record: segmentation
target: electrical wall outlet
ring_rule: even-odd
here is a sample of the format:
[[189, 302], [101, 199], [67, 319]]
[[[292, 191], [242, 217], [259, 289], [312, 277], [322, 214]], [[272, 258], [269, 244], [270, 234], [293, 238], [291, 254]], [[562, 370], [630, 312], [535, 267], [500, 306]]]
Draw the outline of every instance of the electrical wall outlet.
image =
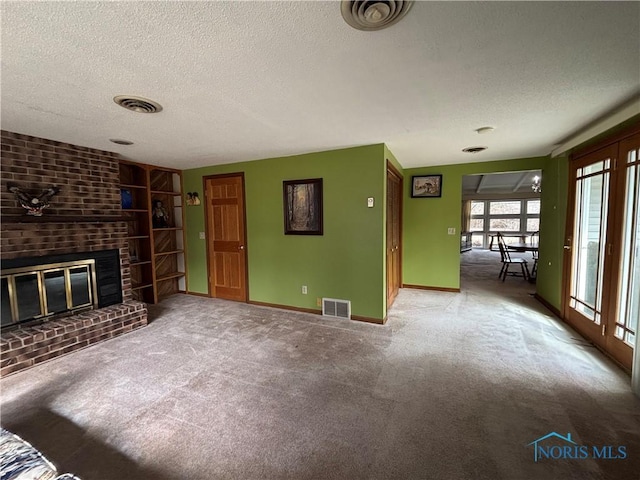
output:
[[304, 285], [302, 287], [302, 294], [305, 294], [305, 296], [308, 292], [307, 287], [308, 286]]
[[319, 297], [317, 297], [316, 304], [318, 307], [322, 306], [322, 299]]
[[204, 240], [205, 238], [205, 232], [199, 232], [199, 239]]
[[456, 231], [457, 230], [453, 227], [449, 227], [448, 230], [448, 235], [455, 235]]

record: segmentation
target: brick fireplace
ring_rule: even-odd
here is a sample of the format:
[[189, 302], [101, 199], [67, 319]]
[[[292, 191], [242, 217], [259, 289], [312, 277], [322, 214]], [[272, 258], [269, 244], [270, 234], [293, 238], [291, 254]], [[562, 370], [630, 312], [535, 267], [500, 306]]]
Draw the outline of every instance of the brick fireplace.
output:
[[[38, 324], [32, 322], [13, 328], [3, 328], [0, 337], [0, 376], [8, 374], [146, 325], [147, 313], [145, 304], [132, 300], [129, 252], [126, 239], [128, 226], [122, 219], [120, 196], [118, 159], [117, 154], [15, 133], [1, 131], [1, 137], [0, 240], [0, 258], [4, 264], [15, 264], [26, 258], [32, 263], [34, 258], [87, 252], [91, 257], [96, 252], [115, 250], [119, 251], [122, 303], [58, 317], [53, 316]], [[51, 199], [51, 206], [45, 210], [42, 217], [27, 216], [14, 195], [6, 187], [8, 181], [35, 195], [51, 185], [57, 185], [61, 191]]]

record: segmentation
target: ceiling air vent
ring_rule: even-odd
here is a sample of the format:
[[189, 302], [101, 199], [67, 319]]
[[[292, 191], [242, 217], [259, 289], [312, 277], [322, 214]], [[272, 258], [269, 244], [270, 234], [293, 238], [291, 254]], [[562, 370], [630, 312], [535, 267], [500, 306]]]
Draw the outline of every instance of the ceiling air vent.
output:
[[478, 153], [483, 151], [487, 149], [487, 147], [479, 146], [477, 147], [472, 147], [464, 148], [462, 151], [466, 153]]
[[120, 145], [127, 145], [125, 146], [133, 145], [133, 142], [131, 141], [126, 140], [122, 139], [110, 139], [109, 138], [110, 142]]
[[414, 2], [413, 1], [375, 0], [343, 0], [341, 3], [341, 12], [344, 19], [349, 25], [356, 29], [368, 31], [379, 30], [391, 26], [400, 20], [411, 8]]
[[325, 316], [329, 316], [342, 318], [349, 319], [351, 318], [351, 306], [350, 301], [346, 300], [333, 299], [329, 298], [322, 298], [322, 314]]
[[126, 109], [140, 113], [157, 113], [163, 110], [161, 105], [151, 100], [141, 97], [120, 95], [113, 98], [114, 102]]

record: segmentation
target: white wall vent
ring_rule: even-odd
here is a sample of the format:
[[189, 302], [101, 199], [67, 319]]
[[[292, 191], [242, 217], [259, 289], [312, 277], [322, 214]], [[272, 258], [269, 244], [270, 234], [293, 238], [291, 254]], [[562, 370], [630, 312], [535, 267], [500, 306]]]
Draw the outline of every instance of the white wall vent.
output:
[[322, 312], [323, 316], [329, 316], [350, 319], [351, 317], [351, 305], [350, 301], [346, 300], [335, 299], [329, 298], [323, 298], [322, 303]]

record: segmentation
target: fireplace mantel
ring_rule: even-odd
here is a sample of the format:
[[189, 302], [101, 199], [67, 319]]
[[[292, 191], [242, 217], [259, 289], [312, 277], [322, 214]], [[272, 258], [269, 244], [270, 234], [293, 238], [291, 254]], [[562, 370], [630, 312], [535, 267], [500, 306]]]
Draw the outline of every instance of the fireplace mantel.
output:
[[49, 216], [45, 215], [38, 217], [26, 215], [2, 215], [2, 222], [7, 223], [63, 223], [67, 224], [76, 223], [106, 223], [126, 221], [125, 217], [119, 216], [63, 216], [51, 215]]

